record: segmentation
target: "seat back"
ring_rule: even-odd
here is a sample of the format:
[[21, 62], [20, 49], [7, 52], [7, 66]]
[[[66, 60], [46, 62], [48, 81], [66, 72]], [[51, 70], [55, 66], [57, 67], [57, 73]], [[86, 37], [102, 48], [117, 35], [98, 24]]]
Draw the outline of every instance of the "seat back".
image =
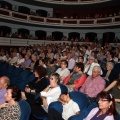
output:
[[30, 114], [31, 114], [31, 110], [30, 106], [26, 101], [22, 100], [20, 100], [19, 103], [21, 111], [21, 113], [20, 120], [29, 120]]
[[21, 79], [23, 80], [27, 80], [28, 76], [29, 76], [33, 73], [29, 70], [24, 70], [20, 75]]
[[68, 92], [68, 90], [66, 86], [62, 84], [59, 84], [61, 90], [61, 94], [67, 92]]
[[88, 107], [89, 101], [87, 97], [85, 97], [87, 96], [82, 93], [77, 91], [73, 91], [69, 93], [71, 94], [70, 95], [74, 102], [75, 101], [77, 103], [81, 110], [81, 111], [85, 109], [86, 109], [87, 105]]

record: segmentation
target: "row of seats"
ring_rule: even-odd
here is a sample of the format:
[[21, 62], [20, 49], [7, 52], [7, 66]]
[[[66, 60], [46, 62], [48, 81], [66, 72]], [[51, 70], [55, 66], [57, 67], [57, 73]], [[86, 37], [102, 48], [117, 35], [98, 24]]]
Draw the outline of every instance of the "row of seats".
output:
[[35, 78], [34, 73], [29, 70], [23, 70], [22, 68], [18, 68], [12, 65], [7, 64], [9, 63], [4, 62], [0, 62], [0, 78], [2, 76], [6, 76], [10, 78], [10, 84], [12, 85], [16, 85], [20, 86], [21, 90], [23, 90], [24, 91], [26, 84], [34, 80]]

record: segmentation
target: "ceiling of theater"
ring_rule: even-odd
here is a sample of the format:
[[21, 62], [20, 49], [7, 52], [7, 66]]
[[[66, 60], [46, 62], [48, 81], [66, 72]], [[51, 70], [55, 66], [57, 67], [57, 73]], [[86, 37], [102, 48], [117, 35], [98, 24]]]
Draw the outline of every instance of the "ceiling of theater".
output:
[[88, 8], [86, 9], [91, 8], [95, 7], [93, 8], [99, 8], [106, 7], [106, 8], [111, 6], [111, 7], [120, 5], [120, 0], [113, 0], [106, 2], [93, 4], [89, 4], [83, 5], [84, 4], [80, 5], [81, 4], [75, 5], [71, 4], [70, 6], [70, 4], [68, 5], [58, 4], [60, 5], [56, 4], [48, 3], [40, 2], [33, 0], [13, 0], [16, 1], [21, 2], [27, 4], [29, 4], [37, 6], [49, 7], [53, 7], [56, 8], [61, 7], [61, 6], [66, 8], [67, 7], [73, 7], [71, 8], [76, 7], [74, 8], [79, 7], [81, 7], [83, 9], [84, 8]]

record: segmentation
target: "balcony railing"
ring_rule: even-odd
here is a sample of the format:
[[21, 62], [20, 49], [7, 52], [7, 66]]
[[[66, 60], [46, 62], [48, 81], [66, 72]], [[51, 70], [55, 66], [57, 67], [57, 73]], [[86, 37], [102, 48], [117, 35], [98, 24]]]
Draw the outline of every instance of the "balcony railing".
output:
[[54, 18], [48, 18], [42, 17], [31, 15], [24, 14], [17, 12], [8, 10], [1, 8], [0, 9], [0, 18], [2, 18], [16, 21], [30, 23], [28, 24], [33, 24], [54, 26], [69, 27], [94, 27], [109, 26], [120, 25], [120, 16], [110, 17], [105, 18], [91, 19], [70, 19]]
[[56, 4], [72, 4], [70, 3], [75, 4], [91, 4], [105, 2], [110, 1], [112, 0], [37, 0], [35, 1], [44, 2]]
[[[58, 43], [56, 44], [62, 43], [66, 43], [71, 44], [71, 41], [54, 41], [54, 42], [50, 40], [36, 40], [26, 39], [12, 38], [0, 37], [0, 46], [22, 46], [37, 45], [45, 45], [53, 43], [51, 44], [55, 43], [54, 44]], [[86, 42], [75, 42], [73, 43], [78, 43], [81, 44], [79, 45], [86, 44]], [[92, 42], [87, 42], [87, 45], [88, 44], [92, 44]], [[120, 46], [120, 43], [117, 43], [118, 46]], [[114, 45], [114, 43], [109, 43], [112, 45]]]

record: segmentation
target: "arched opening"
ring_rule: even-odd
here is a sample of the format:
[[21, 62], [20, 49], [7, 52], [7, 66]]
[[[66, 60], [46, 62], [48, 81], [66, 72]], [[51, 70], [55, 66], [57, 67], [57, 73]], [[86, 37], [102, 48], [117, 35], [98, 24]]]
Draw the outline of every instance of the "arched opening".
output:
[[11, 28], [7, 26], [0, 26], [0, 36], [3, 37], [8, 36], [11, 32]]
[[1, 7], [7, 9], [12, 10], [12, 4], [11, 4], [8, 2], [4, 1], [0, 1], [0, 3]]
[[30, 8], [23, 6], [19, 6], [18, 8], [18, 12], [26, 14], [30, 14]]
[[47, 35], [46, 31], [38, 30], [36, 32], [35, 30], [35, 35], [39, 38], [37, 39], [45, 40], [46, 38], [46, 33]]
[[58, 31], [54, 31], [56, 32], [52, 32], [52, 37], [56, 40], [61, 40], [63, 36], [63, 33]]
[[115, 38], [115, 33], [113, 32], [105, 32], [107, 33], [103, 33], [103, 45], [105, 45], [105, 43], [109, 43], [113, 42], [113, 41]]
[[47, 11], [43, 10], [36, 10], [36, 14], [43, 17], [47, 17]]
[[96, 41], [97, 37], [97, 33], [91, 32], [87, 33], [86, 32], [85, 39], [87, 39], [88, 37], [89, 42], [98, 42]]
[[29, 30], [23, 28], [19, 28], [21, 29], [18, 29], [18, 37], [21, 38], [28, 38], [29, 32]]
[[74, 40], [77, 39], [79, 40], [80, 38], [80, 33], [75, 32], [71, 32], [70, 34], [69, 32], [69, 40], [74, 39]]

